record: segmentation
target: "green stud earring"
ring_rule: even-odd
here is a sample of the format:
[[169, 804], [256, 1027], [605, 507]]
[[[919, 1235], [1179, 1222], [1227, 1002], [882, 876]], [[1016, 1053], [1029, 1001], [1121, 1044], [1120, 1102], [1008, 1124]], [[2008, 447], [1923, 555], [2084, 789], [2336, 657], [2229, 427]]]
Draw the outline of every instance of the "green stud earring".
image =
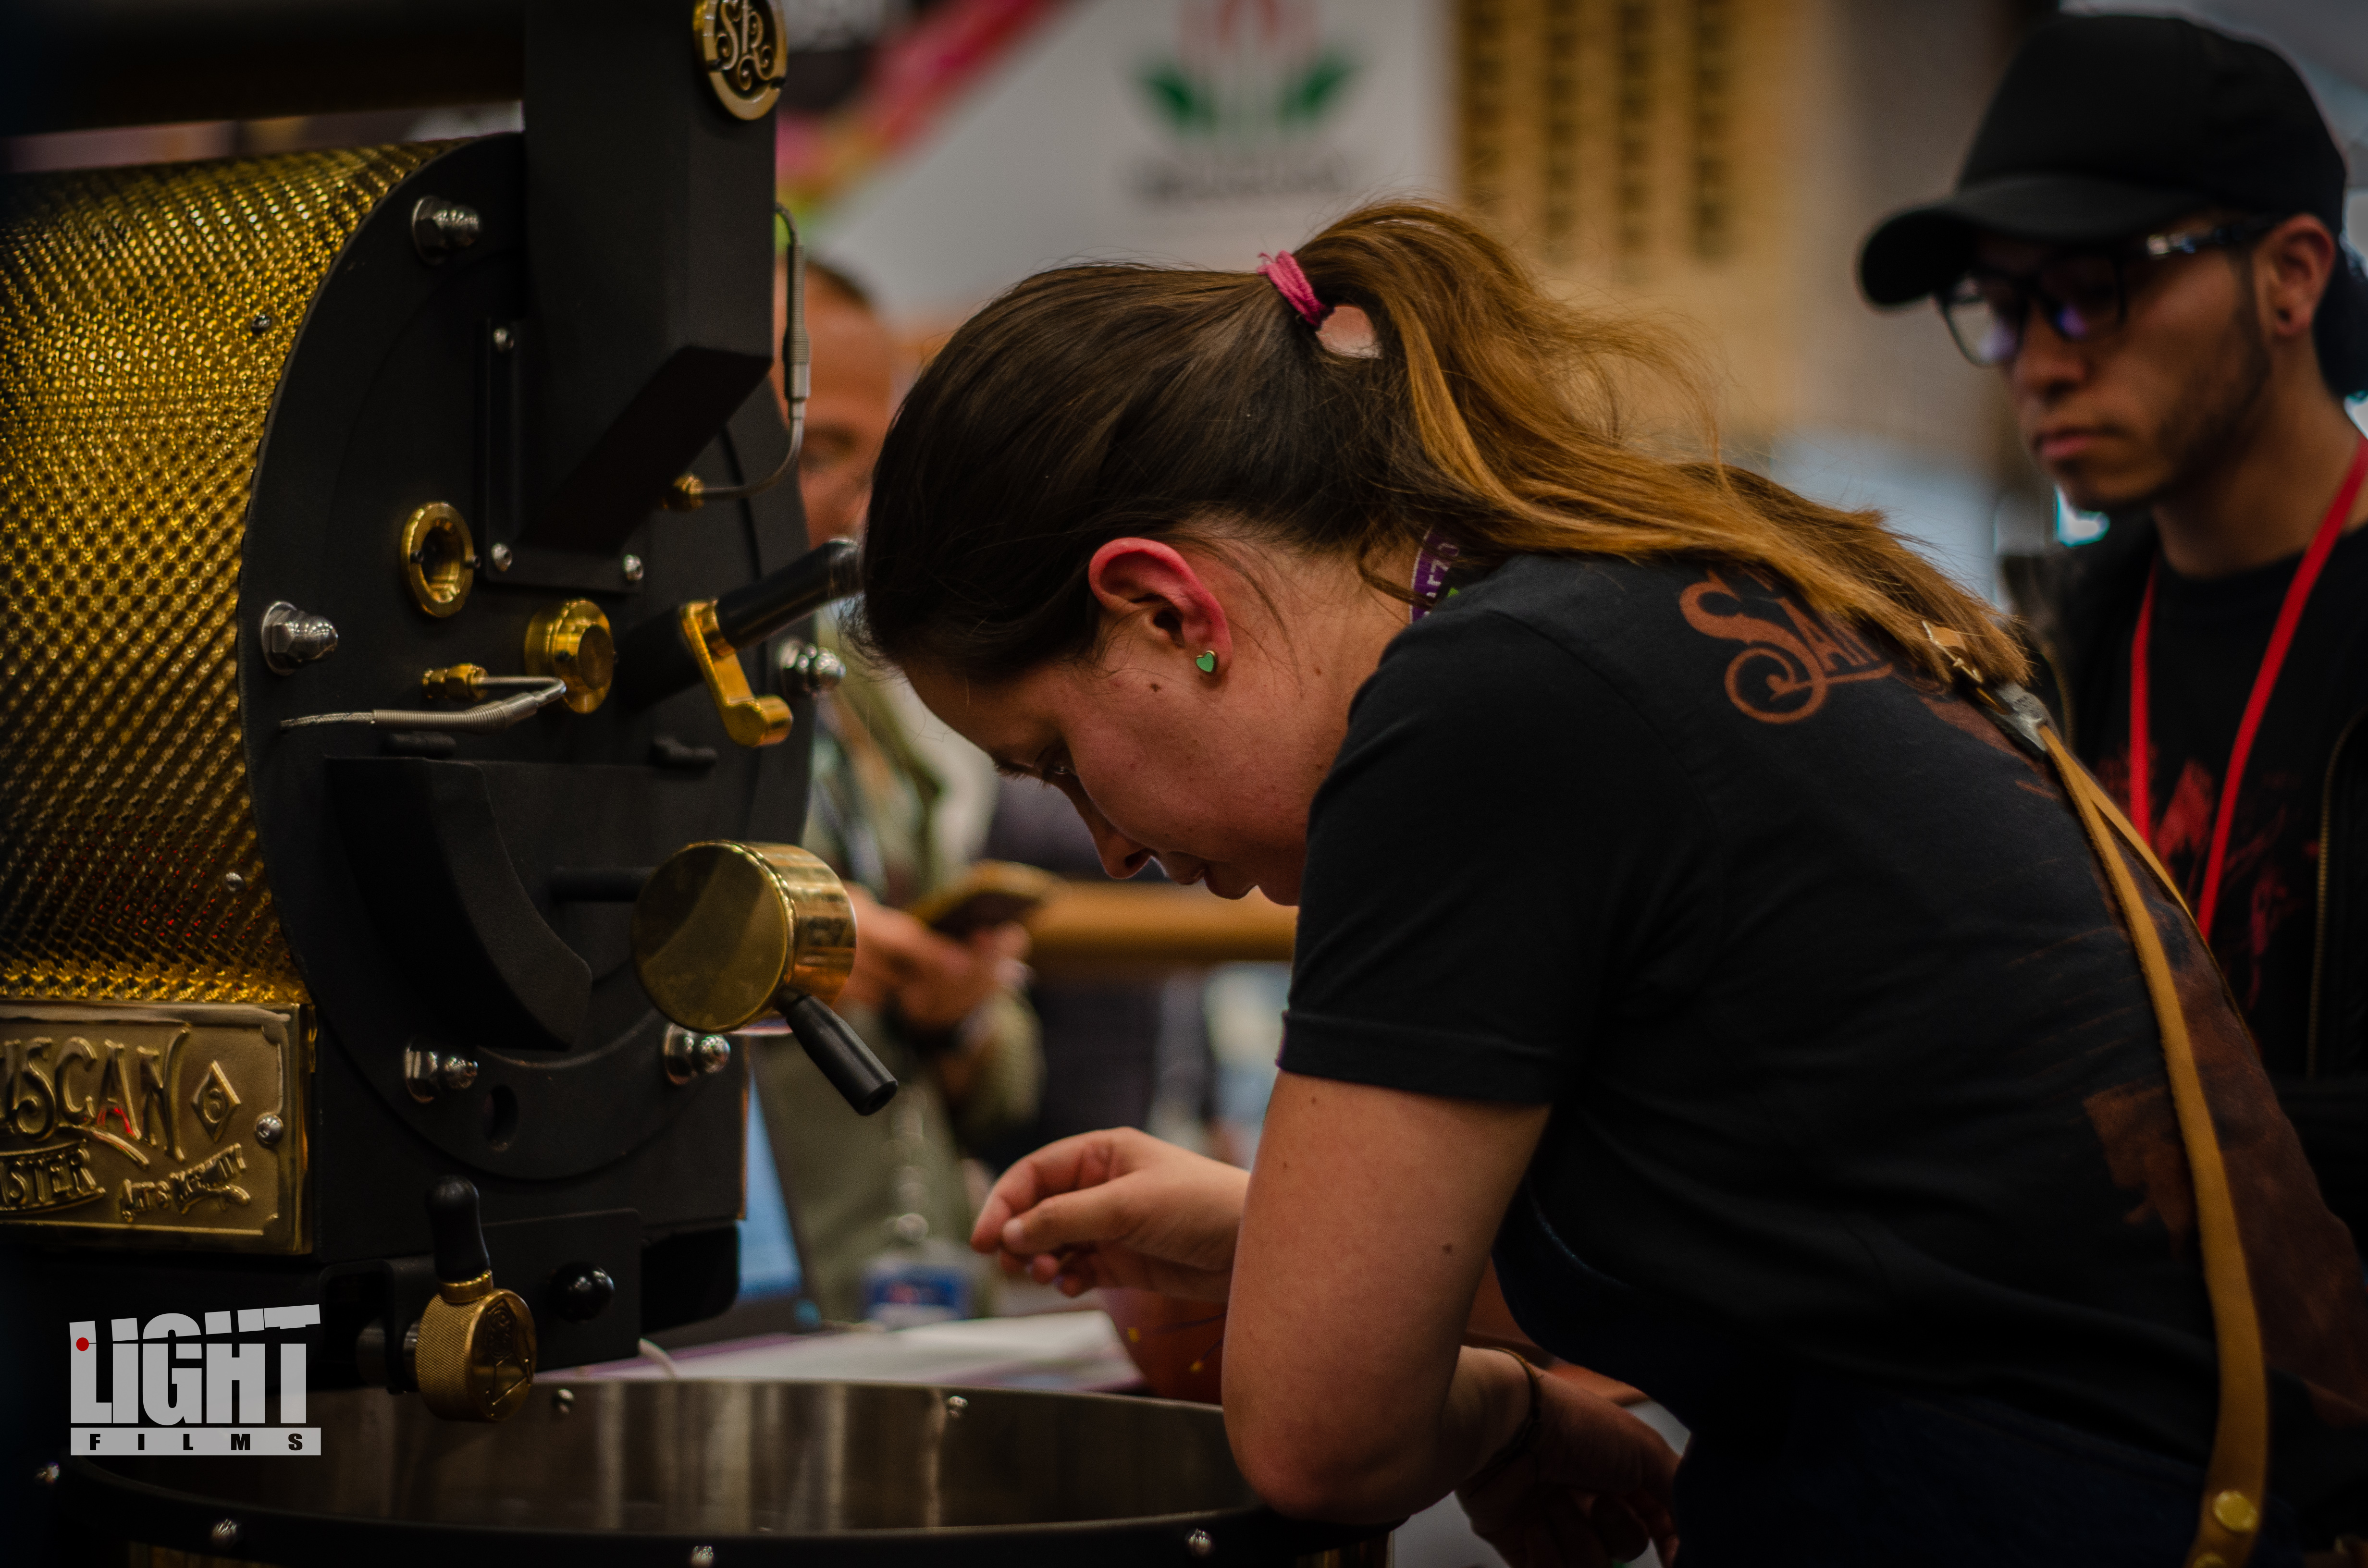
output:
[[1218, 658], [1213, 650], [1202, 652], [1194, 661], [1198, 668], [1204, 674], [1214, 674]]

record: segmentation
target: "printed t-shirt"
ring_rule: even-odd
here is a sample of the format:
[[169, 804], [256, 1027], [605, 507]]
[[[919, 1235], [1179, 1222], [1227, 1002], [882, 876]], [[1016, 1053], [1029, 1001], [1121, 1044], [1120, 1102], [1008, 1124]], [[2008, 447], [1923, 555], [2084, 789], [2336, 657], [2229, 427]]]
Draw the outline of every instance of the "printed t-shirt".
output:
[[[1818, 621], [1776, 585], [1730, 566], [1518, 557], [1396, 638], [1354, 703], [1348, 735], [1312, 811], [1283, 1069], [1431, 1095], [1550, 1105], [1554, 1111], [1508, 1225], [1531, 1213], [1581, 1261], [1680, 1322], [1769, 1358], [1899, 1391], [1982, 1394], [2109, 1437], [2194, 1460], [2207, 1451], [2216, 1400], [2210, 1315], [2194, 1249], [2192, 1199], [2154, 1022], [2132, 949], [2080, 828], [2053, 779], [1968, 705], [1872, 639]], [[2278, 1489], [2301, 1506], [2360, 1485], [2368, 1469], [2368, 1295], [2204, 953], [2158, 899], [2236, 1187], [2275, 1381]], [[1534, 1289], [1522, 1324], [1548, 1348], [1642, 1386], [1688, 1418], [1713, 1399], [1670, 1365], [1636, 1367]]]

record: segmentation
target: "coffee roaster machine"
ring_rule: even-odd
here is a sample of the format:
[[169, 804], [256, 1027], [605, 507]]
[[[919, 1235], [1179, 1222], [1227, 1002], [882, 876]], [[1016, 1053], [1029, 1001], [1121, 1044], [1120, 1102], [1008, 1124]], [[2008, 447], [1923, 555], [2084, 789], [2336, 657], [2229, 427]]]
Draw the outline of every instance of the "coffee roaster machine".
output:
[[554, 1386], [536, 1371], [630, 1358], [644, 1335], [721, 1312], [735, 1293], [747, 1074], [730, 1030], [780, 1011], [859, 1113], [894, 1086], [828, 1009], [855, 940], [843, 889], [801, 850], [812, 698], [833, 676], [802, 619], [853, 586], [850, 547], [805, 548], [774, 359], [803, 395], [797, 339], [773, 341], [772, 107], [784, 60], [781, 16], [765, 0], [547, 0], [380, 6], [191, 0], [173, 7], [33, 6], [28, 47], [48, 41], [48, 128], [520, 97], [524, 133], [19, 177], [0, 211], [0, 1314], [8, 1559], [513, 1562], [564, 1547], [575, 1562], [1366, 1559], [1375, 1532], [1292, 1527], [1260, 1509], [1231, 1467], [1214, 1413], [1097, 1398], [822, 1385]]

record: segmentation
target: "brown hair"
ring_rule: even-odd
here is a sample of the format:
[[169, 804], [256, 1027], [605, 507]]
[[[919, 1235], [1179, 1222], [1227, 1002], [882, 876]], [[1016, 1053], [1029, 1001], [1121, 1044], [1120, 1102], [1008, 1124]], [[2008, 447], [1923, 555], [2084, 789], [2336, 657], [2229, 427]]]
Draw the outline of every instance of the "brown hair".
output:
[[864, 562], [864, 641], [889, 660], [931, 662], [990, 682], [1096, 649], [1101, 622], [1086, 571], [1099, 546], [1121, 536], [1248, 539], [1358, 561], [1379, 586], [1407, 596], [1372, 573], [1377, 557], [1406, 555], [1433, 528], [1484, 562], [1526, 552], [1726, 561], [1784, 579], [1820, 613], [1873, 632], [1942, 679], [1950, 674], [1922, 623], [1954, 628], [1984, 671], [2021, 679], [2027, 661], [1991, 611], [1904, 545], [1872, 511], [1839, 511], [1717, 460], [1681, 461], [1648, 450], [1623, 429], [1622, 385], [1639, 369], [1689, 399], [1707, 440], [1706, 404], [1662, 334], [1552, 301], [1505, 247], [1448, 208], [1406, 200], [1365, 207], [1333, 224], [1294, 254], [1323, 302], [1364, 309], [1380, 335], [1377, 358], [1332, 353], [1261, 275], [1121, 266], [1069, 267], [1028, 278], [964, 324], [919, 377], [887, 437], [874, 480]]

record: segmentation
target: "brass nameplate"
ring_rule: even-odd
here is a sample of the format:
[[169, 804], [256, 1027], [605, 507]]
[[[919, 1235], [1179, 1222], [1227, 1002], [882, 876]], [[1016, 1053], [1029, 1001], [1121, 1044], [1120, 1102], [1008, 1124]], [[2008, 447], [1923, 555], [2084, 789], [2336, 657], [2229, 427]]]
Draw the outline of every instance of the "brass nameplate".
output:
[[301, 1007], [165, 1004], [89, 1005], [0, 999], [0, 1236], [51, 1244], [221, 1251], [304, 1252], [311, 1246], [305, 1195], [305, 1124], [310, 1049]]

